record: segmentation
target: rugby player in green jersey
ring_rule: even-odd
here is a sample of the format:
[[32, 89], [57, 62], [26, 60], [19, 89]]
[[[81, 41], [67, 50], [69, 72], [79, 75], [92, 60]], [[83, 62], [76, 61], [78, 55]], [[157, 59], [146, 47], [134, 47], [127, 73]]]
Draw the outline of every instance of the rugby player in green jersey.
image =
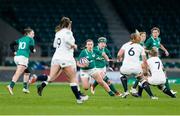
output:
[[[28, 69], [28, 64], [31, 51], [33, 54], [36, 51], [34, 47], [35, 45], [34, 38], [33, 40], [34, 36], [34, 32], [31, 28], [28, 28], [24, 29], [25, 34], [24, 35], [24, 36], [12, 42], [10, 45], [11, 50], [13, 51], [15, 55], [14, 58], [14, 62], [16, 63], [17, 67], [16, 71], [12, 78], [12, 80], [8, 86], [7, 87], [8, 90], [11, 95], [15, 94], [13, 93], [13, 89], [15, 85], [15, 84], [21, 75], [24, 73], [24, 77], [25, 77], [24, 81], [24, 85], [23, 92], [28, 93], [29, 93], [27, 82], [28, 82], [30, 73]], [[18, 46], [17, 50], [15, 50], [15, 46], [17, 45]]]
[[[110, 89], [118, 96], [122, 95], [116, 90], [114, 86], [111, 82], [106, 73], [106, 66], [107, 62], [104, 58], [103, 56], [99, 55], [98, 55], [95, 61], [96, 68], [101, 71], [101, 75], [103, 76], [103, 80], [107, 83]], [[102, 37], [98, 38], [98, 44], [95, 48], [94, 46], [94, 50], [102, 52], [105, 52], [108, 57], [111, 58], [112, 58], [112, 57], [109, 50], [106, 48], [107, 39], [105, 37]], [[93, 81], [95, 82], [91, 85], [91, 93], [94, 94], [95, 92], [95, 88], [98, 84], [97, 81]]]
[[[110, 96], [114, 96], [115, 95], [113, 91], [111, 91], [111, 90], [107, 84], [102, 78], [101, 74], [100, 74], [101, 72], [97, 69], [96, 68], [95, 62], [97, 55], [101, 55], [103, 57], [107, 60], [109, 60], [108, 56], [103, 52], [98, 51], [93, 49], [94, 44], [92, 40], [91, 39], [87, 39], [89, 40], [86, 40], [86, 49], [82, 50], [78, 58], [77, 64], [80, 68], [80, 76], [82, 83], [82, 88], [83, 86], [84, 90], [88, 90], [89, 88], [89, 82], [90, 78], [92, 78], [96, 80], [105, 90]], [[83, 60], [87, 62], [82, 63], [82, 59], [85, 59]]]

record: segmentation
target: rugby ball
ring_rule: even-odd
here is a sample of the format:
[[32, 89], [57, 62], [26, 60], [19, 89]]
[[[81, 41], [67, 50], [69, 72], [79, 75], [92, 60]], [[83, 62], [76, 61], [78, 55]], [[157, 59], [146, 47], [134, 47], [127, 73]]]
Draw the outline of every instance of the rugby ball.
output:
[[80, 59], [79, 62], [81, 64], [89, 64], [89, 60], [86, 58], [84, 57]]

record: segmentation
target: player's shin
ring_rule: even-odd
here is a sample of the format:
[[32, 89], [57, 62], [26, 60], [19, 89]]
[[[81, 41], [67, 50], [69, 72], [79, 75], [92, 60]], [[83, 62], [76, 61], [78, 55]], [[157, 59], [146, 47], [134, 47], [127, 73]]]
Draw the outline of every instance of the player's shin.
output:
[[123, 85], [124, 92], [127, 92], [128, 91], [127, 78], [127, 77], [123, 75], [124, 76], [120, 77], [122, 85]]
[[138, 96], [141, 97], [142, 95], [143, 89], [144, 88], [139, 85], [138, 88]]
[[138, 87], [139, 80], [137, 78], [132, 88], [135, 89], [136, 89], [137, 85]]
[[144, 90], [145, 88], [145, 90], [151, 98], [152, 97], [154, 96], [150, 88], [149, 84], [146, 80], [142, 80], [141, 83]]
[[80, 100], [81, 98], [80, 99], [80, 94], [78, 90], [78, 85], [75, 83], [70, 83], [70, 86], [72, 91], [76, 98], [76, 99]]
[[171, 89], [165, 88], [167, 87], [163, 85], [159, 85], [158, 88], [163, 91], [163, 93], [167, 94], [168, 95], [173, 98], [177, 98], [176, 97], [170, 90]]
[[115, 88], [113, 84], [112, 84], [107, 76], [105, 76], [103, 80], [107, 83], [109, 87], [114, 93], [118, 93], [118, 92]]

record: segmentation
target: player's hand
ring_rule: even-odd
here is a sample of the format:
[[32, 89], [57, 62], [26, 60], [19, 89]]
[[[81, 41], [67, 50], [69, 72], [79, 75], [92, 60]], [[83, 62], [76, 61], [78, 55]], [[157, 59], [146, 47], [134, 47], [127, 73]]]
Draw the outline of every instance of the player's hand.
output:
[[169, 53], [166, 49], [165, 54], [167, 56], [169, 56]]
[[85, 64], [82, 64], [82, 68], [83, 66], [84, 68], [89, 66], [89, 63]]
[[77, 45], [75, 44], [70, 47], [73, 49], [77, 49]]

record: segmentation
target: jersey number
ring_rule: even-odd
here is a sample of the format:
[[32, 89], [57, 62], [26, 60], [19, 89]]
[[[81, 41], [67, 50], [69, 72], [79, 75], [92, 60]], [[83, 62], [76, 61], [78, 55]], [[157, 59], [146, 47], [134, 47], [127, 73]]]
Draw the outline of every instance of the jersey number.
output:
[[24, 42], [20, 42], [19, 45], [18, 49], [25, 49], [26, 45], [26, 43]]
[[160, 67], [160, 62], [156, 62], [154, 63], [158, 64], [158, 71]]
[[58, 49], [60, 47], [61, 43], [61, 38], [58, 38], [57, 41]]
[[133, 46], [128, 52], [129, 55], [132, 56], [136, 53], [133, 51]]

